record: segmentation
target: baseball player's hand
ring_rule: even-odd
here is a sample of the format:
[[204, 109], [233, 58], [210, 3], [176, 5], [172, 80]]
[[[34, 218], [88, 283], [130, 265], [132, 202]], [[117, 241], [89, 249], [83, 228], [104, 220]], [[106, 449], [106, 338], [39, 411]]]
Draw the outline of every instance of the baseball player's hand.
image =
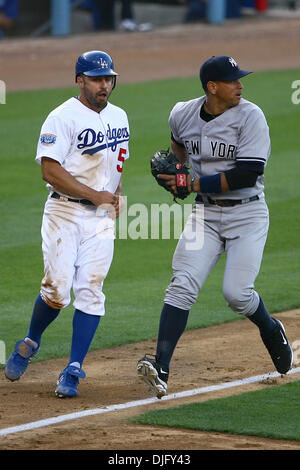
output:
[[120, 215], [120, 214], [124, 209], [125, 205], [124, 198], [122, 195], [118, 195], [118, 200], [116, 206], [113, 207], [113, 210], [110, 211], [109, 216], [109, 217], [113, 219], [117, 219]]
[[150, 158], [150, 164], [151, 172], [158, 184], [168, 191], [170, 191], [176, 198], [185, 199], [190, 193], [190, 192], [187, 186], [187, 178], [189, 174], [189, 169], [186, 164], [179, 160], [175, 154], [166, 150], [159, 150]]
[[115, 219], [119, 217], [125, 206], [124, 197], [119, 194], [113, 194], [107, 191], [99, 191], [94, 199], [93, 203], [102, 209], [107, 211], [110, 218]]
[[[169, 187], [172, 194], [176, 196], [178, 195], [176, 183], [176, 176], [174, 175], [159, 174], [156, 176], [160, 179], [164, 180], [166, 185]], [[191, 190], [191, 177], [189, 174], [187, 177], [187, 187], [190, 192]]]
[[104, 209], [107, 210], [112, 207], [117, 207], [118, 203], [118, 196], [108, 191], [95, 191], [91, 199], [91, 202], [98, 207], [100, 206]]

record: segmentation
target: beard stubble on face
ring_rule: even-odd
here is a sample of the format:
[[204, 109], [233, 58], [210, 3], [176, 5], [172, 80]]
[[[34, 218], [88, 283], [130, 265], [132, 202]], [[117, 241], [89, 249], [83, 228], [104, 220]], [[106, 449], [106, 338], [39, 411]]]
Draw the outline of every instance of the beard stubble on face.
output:
[[85, 89], [85, 96], [87, 101], [92, 108], [98, 110], [96, 111], [100, 111], [106, 107], [108, 101], [109, 95], [108, 91], [103, 91], [103, 90], [96, 93], [92, 93], [89, 89]]
[[82, 91], [82, 96], [83, 100], [87, 106], [94, 110], [94, 111], [99, 112], [107, 106], [108, 100], [114, 86], [109, 86], [105, 88], [101, 88], [100, 90], [96, 91], [92, 91], [89, 86], [84, 76], [84, 85]]

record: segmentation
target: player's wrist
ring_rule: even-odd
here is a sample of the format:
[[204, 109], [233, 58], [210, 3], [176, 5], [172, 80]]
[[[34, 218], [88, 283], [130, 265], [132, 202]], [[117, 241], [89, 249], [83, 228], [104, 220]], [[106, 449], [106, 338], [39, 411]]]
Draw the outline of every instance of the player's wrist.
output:
[[197, 178], [193, 177], [192, 179], [191, 177], [188, 188], [191, 193], [194, 192], [199, 192], [200, 190], [199, 178]]
[[86, 192], [86, 196], [84, 198], [89, 200], [90, 201], [95, 205], [97, 206], [99, 203], [99, 192], [91, 188], [88, 188]]

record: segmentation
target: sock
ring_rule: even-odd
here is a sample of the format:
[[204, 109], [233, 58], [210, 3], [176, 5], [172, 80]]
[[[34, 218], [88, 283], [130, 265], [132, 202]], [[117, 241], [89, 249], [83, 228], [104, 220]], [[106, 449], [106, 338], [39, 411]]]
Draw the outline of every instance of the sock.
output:
[[27, 335], [28, 339], [33, 340], [39, 347], [41, 342], [41, 337], [44, 331], [49, 325], [58, 315], [60, 311], [59, 309], [55, 309], [46, 304], [46, 303], [42, 298], [40, 294], [39, 294], [35, 302], [32, 315], [28, 333]]
[[170, 362], [177, 343], [184, 331], [187, 323], [189, 312], [190, 311], [181, 309], [165, 303], [161, 313], [156, 354], [156, 361], [170, 368], [169, 367]]
[[260, 302], [258, 307], [256, 311], [253, 315], [248, 316], [249, 320], [250, 320], [255, 324], [257, 325], [262, 335], [265, 336], [269, 335], [277, 324], [275, 320], [271, 317], [266, 308], [261, 298], [260, 297]]
[[87, 314], [76, 309], [74, 313], [73, 320], [73, 331], [71, 348], [71, 352], [70, 356], [69, 365], [73, 363], [79, 363], [81, 368], [85, 357], [88, 351], [100, 321], [101, 316], [90, 315], [92, 314]]

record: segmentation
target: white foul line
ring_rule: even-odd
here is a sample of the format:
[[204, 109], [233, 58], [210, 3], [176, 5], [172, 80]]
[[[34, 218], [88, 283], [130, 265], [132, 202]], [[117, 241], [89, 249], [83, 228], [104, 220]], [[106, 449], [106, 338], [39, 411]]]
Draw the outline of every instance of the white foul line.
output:
[[[58, 416], [28, 423], [21, 425], [5, 428], [0, 431], [0, 436], [4, 436], [15, 433], [31, 430], [56, 424], [63, 422], [86, 417], [136, 407], [158, 402], [157, 397], [151, 398], [103, 407]], [[264, 380], [282, 376], [278, 373], [274, 372], [267, 374], [259, 375], [246, 378], [230, 382], [223, 383], [185, 391], [168, 395], [159, 400], [160, 402], [176, 399], [212, 392], [258, 382]], [[290, 370], [287, 375], [300, 372], [300, 367], [298, 367]]]

